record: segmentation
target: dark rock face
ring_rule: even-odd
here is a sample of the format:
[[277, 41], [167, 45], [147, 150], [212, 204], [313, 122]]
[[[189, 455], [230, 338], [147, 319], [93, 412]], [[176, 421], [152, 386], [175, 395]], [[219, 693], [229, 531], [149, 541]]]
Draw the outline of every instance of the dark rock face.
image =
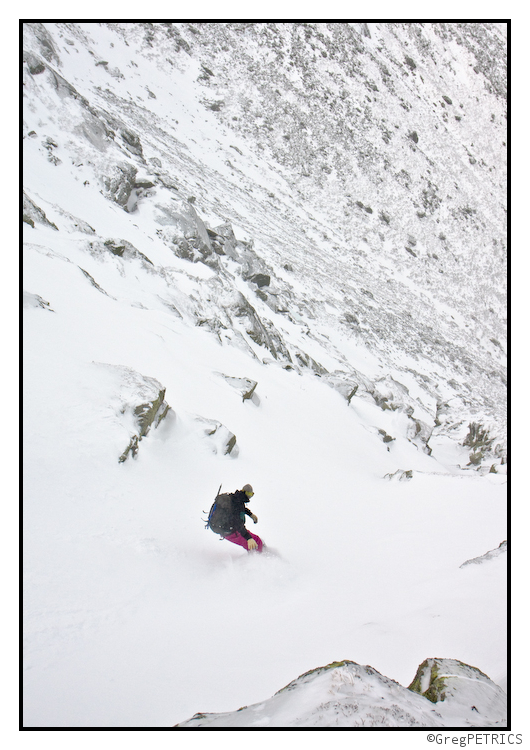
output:
[[[153, 378], [148, 378], [132, 371], [127, 368], [121, 368], [125, 374], [129, 394], [127, 398], [131, 401], [133, 399], [141, 401], [125, 403], [122, 408], [122, 412], [132, 412], [133, 417], [137, 430], [131, 437], [128, 445], [118, 459], [121, 464], [131, 455], [135, 457], [138, 451], [140, 441], [147, 436], [150, 430], [156, 428], [167, 415], [170, 409], [169, 405], [165, 400], [165, 389]], [[141, 400], [143, 396], [148, 396], [147, 400]]]
[[24, 51], [23, 56], [23, 61], [27, 64], [29, 72], [34, 76], [44, 72], [46, 69], [46, 65], [34, 54], [30, 52]]
[[24, 26], [30, 30], [38, 44], [38, 48], [40, 53], [48, 63], [60, 64], [60, 60], [53, 41], [52, 37], [43, 24], [36, 22], [24, 23]]
[[254, 283], [260, 288], [266, 286], [270, 286], [270, 276], [265, 274], [255, 274], [249, 279]]

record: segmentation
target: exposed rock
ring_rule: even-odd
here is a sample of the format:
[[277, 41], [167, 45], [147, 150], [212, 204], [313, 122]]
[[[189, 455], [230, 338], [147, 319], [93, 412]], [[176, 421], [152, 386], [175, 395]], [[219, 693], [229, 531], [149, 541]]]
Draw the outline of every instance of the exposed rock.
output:
[[377, 405], [382, 409], [401, 412], [407, 415], [409, 419], [408, 427], [406, 431], [407, 438], [423, 451], [431, 455], [431, 449], [428, 443], [435, 425], [435, 415], [431, 415], [418, 399], [412, 397], [407, 387], [390, 376], [386, 376], [368, 387], [368, 391]]
[[146, 268], [153, 269], [154, 265], [150, 259], [142, 253], [131, 243], [126, 240], [117, 238], [109, 238], [104, 241], [95, 240], [88, 243], [88, 247], [90, 252], [95, 255], [100, 256], [109, 252], [113, 255], [117, 256], [126, 260], [139, 259]]
[[328, 371], [318, 362], [305, 352], [295, 346], [291, 346], [291, 350], [294, 355], [295, 359], [301, 367], [306, 368], [311, 370], [320, 376], [328, 374]]
[[471, 564], [481, 564], [496, 558], [503, 554], [507, 552], [507, 542], [505, 539], [499, 546], [499, 547], [489, 551], [483, 555], [466, 561], [459, 566], [461, 568]]
[[326, 382], [335, 389], [346, 399], [349, 405], [354, 396], [361, 397], [372, 400], [371, 394], [374, 388], [374, 383], [357, 370], [351, 368], [348, 372], [337, 370], [331, 373], [327, 373], [323, 377]]
[[44, 25], [38, 22], [31, 22], [29, 23], [24, 23], [24, 34], [27, 35], [31, 34], [36, 41], [41, 55], [43, 56], [46, 61], [59, 65], [60, 61], [51, 36]]
[[494, 442], [494, 438], [490, 437], [488, 429], [482, 425], [474, 422], [469, 424], [469, 431], [462, 444], [473, 449], [469, 455], [470, 464], [476, 466], [480, 465], [486, 455], [490, 450]]
[[383, 477], [389, 480], [408, 481], [412, 479], [413, 475], [413, 470], [398, 470], [393, 473], [388, 473]]
[[49, 306], [51, 305], [38, 295], [23, 291], [23, 307], [27, 309], [34, 308], [42, 308], [51, 311], [55, 311]]
[[29, 71], [32, 75], [37, 75], [44, 72], [46, 69], [46, 65], [37, 56], [30, 52], [24, 50], [23, 55], [23, 61], [27, 64]]
[[23, 194], [23, 221], [34, 228], [36, 222], [54, 229], [58, 231], [58, 227], [52, 222], [47, 219], [46, 214], [24, 191]]
[[454, 659], [431, 658], [424, 661], [419, 667], [415, 677], [408, 689], [419, 694], [438, 706], [443, 701], [449, 710], [456, 705], [468, 707], [470, 716], [474, 714], [475, 725], [480, 725], [481, 716], [485, 722], [495, 722], [505, 721], [507, 714], [507, 696], [501, 688], [491, 681], [489, 677], [476, 668]]
[[121, 136], [125, 145], [126, 149], [131, 153], [135, 155], [139, 156], [143, 158], [143, 151], [141, 143], [139, 136], [135, 133], [124, 128], [121, 132]]
[[156, 379], [142, 375], [127, 367], [106, 365], [110, 368], [116, 370], [121, 374], [122, 386], [120, 394], [120, 413], [132, 417], [133, 430], [128, 445], [118, 459], [121, 464], [128, 458], [131, 453], [134, 458], [138, 451], [139, 443], [149, 432], [151, 428], [155, 429], [167, 415], [170, 407], [165, 400], [165, 389]]
[[211, 240], [206, 226], [191, 203], [180, 198], [172, 197], [165, 203], [159, 203], [155, 206], [160, 212], [156, 218], [157, 223], [165, 228], [156, 232], [173, 250], [178, 256], [195, 262], [201, 261], [207, 265], [217, 267], [218, 261], [214, 254]]
[[109, 296], [106, 291], [102, 288], [86, 270], [80, 267], [79, 268], [85, 276], [95, 288], [103, 294], [107, 296]]
[[262, 321], [260, 317], [254, 308], [248, 301], [242, 293], [236, 291], [230, 312], [243, 324], [246, 333], [257, 345], [266, 347], [271, 353], [275, 359], [279, 359], [279, 354], [273, 338]]
[[230, 386], [238, 391], [242, 397], [243, 401], [251, 399], [255, 403], [260, 401], [255, 393], [258, 382], [247, 378], [237, 378], [220, 373], [220, 375]]
[[394, 379], [392, 376], [387, 377], [376, 380], [373, 388], [371, 394], [375, 402], [384, 410], [389, 410], [403, 412], [409, 416], [414, 413], [414, 401], [411, 397], [408, 388]]
[[133, 193], [136, 180], [137, 168], [129, 163], [124, 162], [113, 164], [108, 174], [104, 176], [103, 181], [107, 196], [123, 208], [126, 212], [130, 213], [134, 211], [137, 203], [135, 195]]
[[271, 277], [268, 275], [262, 273], [258, 273], [249, 278], [254, 283], [260, 288], [264, 286], [270, 286]]
[[239, 452], [236, 443], [236, 436], [224, 425], [219, 421], [196, 416], [195, 420], [200, 424], [205, 436], [208, 438], [212, 447], [212, 452], [216, 454], [227, 455], [231, 455], [231, 457], [236, 458]]
[[395, 438], [386, 433], [386, 431], [382, 429], [379, 429], [378, 432], [381, 436], [383, 441], [383, 443], [387, 444], [387, 450], [389, 450], [389, 446], [388, 444], [396, 440], [395, 439]]
[[360, 23], [361, 31], [362, 36], [369, 38], [371, 38], [371, 34], [369, 28], [368, 23], [362, 22], [364, 23]]
[[48, 73], [51, 84], [58, 96], [62, 99], [70, 98], [76, 100], [82, 107], [88, 111], [92, 111], [87, 99], [81, 95], [71, 83], [60, 75], [57, 71], [48, 67]]
[[177, 724], [176, 728], [232, 728], [241, 727], [256, 728], [294, 727], [298, 728], [413, 727], [455, 727], [454, 721], [465, 722], [456, 726], [483, 727], [506, 727], [507, 703], [505, 692], [477, 669], [452, 659], [428, 659], [421, 665], [410, 688], [406, 688], [367, 665], [362, 666], [350, 660], [338, 661], [302, 674], [267, 700], [226, 713], [197, 713], [191, 719]]

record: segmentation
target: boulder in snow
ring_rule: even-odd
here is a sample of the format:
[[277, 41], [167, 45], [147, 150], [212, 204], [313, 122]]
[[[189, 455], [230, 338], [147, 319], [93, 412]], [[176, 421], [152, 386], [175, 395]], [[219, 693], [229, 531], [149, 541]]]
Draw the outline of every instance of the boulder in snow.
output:
[[234, 459], [238, 454], [238, 448], [236, 444], [236, 436], [227, 427], [217, 420], [208, 419], [198, 416], [194, 418], [200, 424], [205, 436], [209, 439], [214, 454], [231, 455]]
[[116, 403], [117, 411], [130, 435], [129, 443], [118, 459], [121, 464], [132, 454], [134, 458], [138, 451], [139, 443], [149, 432], [152, 428], [156, 428], [169, 412], [170, 407], [165, 400], [165, 388], [154, 378], [145, 376], [125, 366], [103, 365], [119, 375], [120, 388]]
[[255, 403], [259, 403], [259, 400], [255, 392], [258, 382], [247, 378], [239, 378], [230, 376], [220, 373], [220, 376], [233, 388], [239, 392], [242, 397], [243, 401], [247, 400], [251, 400]]
[[481, 719], [484, 726], [491, 726], [499, 722], [505, 722], [507, 714], [507, 697], [504, 691], [480, 670], [455, 659], [431, 658], [424, 661], [419, 667], [409, 690], [419, 693], [439, 707], [442, 703], [444, 713], [451, 723], [444, 725], [457, 727], [470, 726], [481, 726]]

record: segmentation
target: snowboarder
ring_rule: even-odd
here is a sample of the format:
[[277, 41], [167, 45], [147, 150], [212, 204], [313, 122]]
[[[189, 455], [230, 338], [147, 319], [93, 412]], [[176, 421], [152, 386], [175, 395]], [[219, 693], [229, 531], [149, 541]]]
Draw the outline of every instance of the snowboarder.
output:
[[245, 526], [245, 515], [249, 516], [256, 525], [258, 518], [245, 506], [254, 494], [251, 484], [246, 484], [243, 488], [232, 493], [218, 494], [210, 510], [207, 527], [225, 539], [250, 551], [256, 550], [261, 553], [264, 546], [260, 537], [248, 531]]

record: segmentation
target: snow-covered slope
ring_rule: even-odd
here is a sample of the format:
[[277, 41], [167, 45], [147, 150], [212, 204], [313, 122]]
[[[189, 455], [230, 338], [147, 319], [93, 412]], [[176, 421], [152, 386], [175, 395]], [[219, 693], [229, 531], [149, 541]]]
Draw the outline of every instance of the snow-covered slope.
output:
[[[418, 664], [432, 653], [475, 665], [505, 688], [505, 554], [461, 568], [505, 540], [505, 185], [503, 67], [505, 36], [497, 24], [168, 24], [30, 23], [24, 33], [24, 359], [26, 726], [170, 726], [200, 710], [227, 711], [266, 699], [293, 676], [346, 655], [408, 685]], [[252, 482], [258, 533], [282, 555], [275, 559], [250, 557], [202, 528], [201, 519], [221, 483], [227, 492]], [[244, 398], [248, 381], [257, 382], [251, 398]]]
[[388, 728], [409, 727], [505, 727], [507, 706], [506, 693], [478, 670], [451, 659], [430, 659], [421, 665], [412, 686], [408, 690], [385, 677], [369, 666], [362, 666], [350, 661], [336, 662], [302, 675], [277, 693], [268, 701], [239, 709], [235, 712], [222, 714], [198, 714], [188, 721], [178, 724], [177, 728], [224, 727], [269, 728], [276, 727], [324, 727], [328, 728], [351, 727], [383, 727]]

